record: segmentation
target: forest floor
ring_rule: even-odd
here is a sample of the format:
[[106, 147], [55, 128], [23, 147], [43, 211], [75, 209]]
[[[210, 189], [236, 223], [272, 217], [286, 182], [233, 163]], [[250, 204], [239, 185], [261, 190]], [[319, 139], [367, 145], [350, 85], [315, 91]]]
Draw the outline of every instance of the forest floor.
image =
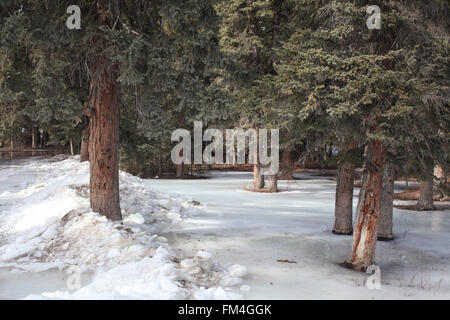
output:
[[[113, 298], [158, 299], [437, 299], [450, 299], [450, 211], [418, 212], [394, 209], [394, 242], [377, 242], [376, 261], [381, 270], [381, 289], [370, 290], [365, 283], [371, 275], [346, 269], [340, 266], [350, 251], [352, 237], [332, 235], [335, 181], [318, 171], [296, 172], [297, 180], [279, 182], [280, 193], [274, 194], [248, 192], [243, 189], [252, 185], [251, 172], [205, 172], [209, 179], [198, 180], [140, 179], [121, 172], [121, 205], [124, 218], [124, 225], [109, 222], [89, 210], [88, 187], [88, 164], [79, 164], [76, 157], [61, 161], [55, 159], [0, 160], [0, 298], [91, 299]], [[405, 183], [397, 182], [396, 192], [404, 191]], [[396, 204], [410, 204], [410, 202], [396, 200]], [[356, 205], [358, 191], [356, 187], [354, 200]]]

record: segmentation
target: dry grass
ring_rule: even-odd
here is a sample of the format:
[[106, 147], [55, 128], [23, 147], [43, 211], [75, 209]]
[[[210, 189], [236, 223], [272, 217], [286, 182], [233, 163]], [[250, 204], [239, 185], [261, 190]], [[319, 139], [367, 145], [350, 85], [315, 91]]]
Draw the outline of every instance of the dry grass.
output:
[[280, 190], [275, 191], [271, 191], [266, 188], [260, 189], [256, 189], [247, 187], [243, 189], [246, 191], [258, 193], [276, 193], [280, 191]]

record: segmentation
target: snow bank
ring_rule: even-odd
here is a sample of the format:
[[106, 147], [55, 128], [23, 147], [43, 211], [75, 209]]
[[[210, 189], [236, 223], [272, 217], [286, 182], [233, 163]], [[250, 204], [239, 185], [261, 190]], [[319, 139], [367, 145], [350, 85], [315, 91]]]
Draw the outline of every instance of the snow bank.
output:
[[143, 180], [120, 171], [120, 191], [123, 222], [112, 222], [89, 210], [89, 163], [80, 164], [76, 157], [57, 162], [45, 161], [35, 161], [21, 167], [14, 167], [14, 174], [36, 172], [38, 177], [31, 183], [27, 182], [16, 192], [7, 191], [0, 194], [1, 205], [0, 224], [0, 267], [12, 267], [14, 271], [21, 270], [39, 272], [53, 268], [63, 271], [74, 270], [78, 273], [93, 273], [92, 283], [78, 289], [44, 293], [27, 297], [31, 299], [231, 299], [242, 298], [237, 289], [242, 283], [242, 278], [246, 273], [246, 269], [238, 265], [231, 266], [226, 270], [213, 261], [212, 254], [202, 251], [192, 258], [179, 257], [157, 234], [166, 227], [198, 212], [199, 208], [182, 198], [153, 191], [144, 185]]

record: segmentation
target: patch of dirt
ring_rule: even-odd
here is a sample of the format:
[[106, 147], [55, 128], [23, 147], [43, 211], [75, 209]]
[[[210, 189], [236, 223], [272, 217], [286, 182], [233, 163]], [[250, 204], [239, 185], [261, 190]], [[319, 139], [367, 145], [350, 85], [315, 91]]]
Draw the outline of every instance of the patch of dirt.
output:
[[[406, 190], [402, 192], [396, 193], [394, 195], [394, 199], [399, 200], [409, 201], [414, 200], [418, 200], [420, 195], [420, 188], [418, 187], [413, 187], [411, 188]], [[433, 198], [434, 201], [450, 201], [449, 197], [445, 198], [440, 198], [436, 194]]]
[[287, 263], [292, 264], [297, 263], [296, 261], [292, 261], [285, 259], [278, 259], [277, 262], [283, 263]]
[[182, 179], [178, 177], [174, 174], [165, 174], [167, 175], [157, 176], [159, 177], [147, 178], [148, 179], [178, 179], [182, 180], [197, 179], [208, 179], [211, 178], [207, 176], [195, 175], [184, 175]]
[[223, 164], [221, 165], [215, 164], [210, 166], [210, 170], [227, 171], [246, 171], [250, 172], [253, 171], [253, 165], [251, 164], [241, 164], [231, 165]]
[[[411, 205], [394, 205], [394, 208], [405, 210], [414, 211], [424, 211], [426, 210], [422, 210], [417, 204], [413, 204]], [[427, 210], [430, 211], [441, 211], [450, 210], [450, 204], [448, 203], [434, 203], [435, 210]]]
[[258, 193], [276, 193], [282, 191], [280, 190], [276, 191], [278, 192], [270, 191], [266, 188], [260, 189], [257, 189], [259, 190], [253, 188], [244, 188], [245, 191], [253, 192]]
[[321, 170], [316, 174], [314, 174], [314, 176], [323, 177], [328, 177], [332, 176], [333, 177], [337, 177], [337, 171], [335, 170]]
[[286, 179], [279, 177], [278, 180], [283, 181], [293, 181], [308, 180], [312, 180], [311, 178], [299, 177], [294, 177]]

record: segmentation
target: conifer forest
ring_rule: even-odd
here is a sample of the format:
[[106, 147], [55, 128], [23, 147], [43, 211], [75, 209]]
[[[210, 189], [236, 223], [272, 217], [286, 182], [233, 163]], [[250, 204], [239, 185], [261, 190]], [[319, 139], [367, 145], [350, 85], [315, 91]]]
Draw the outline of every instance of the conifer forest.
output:
[[[225, 300], [344, 300], [450, 300], [450, 1], [446, 0], [70, 0], [0, 0], [0, 299], [55, 300]], [[173, 314], [206, 317], [220, 316], [215, 308], [189, 306], [188, 301]], [[270, 307], [240, 309], [224, 305], [220, 315], [270, 315]]]

